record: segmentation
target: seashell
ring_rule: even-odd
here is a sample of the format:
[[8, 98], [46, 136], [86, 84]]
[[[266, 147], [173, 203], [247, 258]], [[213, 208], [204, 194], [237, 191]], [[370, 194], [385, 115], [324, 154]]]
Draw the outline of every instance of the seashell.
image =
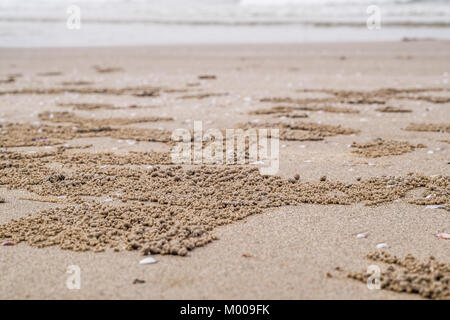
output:
[[356, 237], [358, 239], [368, 238], [367, 237], [367, 233], [359, 233], [361, 234], [357, 234]]
[[386, 243], [379, 243], [381, 244], [377, 244], [376, 247], [376, 248], [380, 250], [381, 249], [389, 248], [389, 245]]
[[438, 233], [437, 236], [438, 237], [445, 240], [450, 240], [450, 234], [448, 233]]
[[14, 246], [14, 243], [9, 241], [6, 241], [2, 243], [2, 246]]
[[149, 257], [142, 259], [139, 263], [139, 264], [144, 265], [149, 264], [153, 264], [157, 262], [154, 258], [150, 257]]
[[428, 205], [427, 204], [426, 209], [442, 209], [445, 207], [442, 205]]

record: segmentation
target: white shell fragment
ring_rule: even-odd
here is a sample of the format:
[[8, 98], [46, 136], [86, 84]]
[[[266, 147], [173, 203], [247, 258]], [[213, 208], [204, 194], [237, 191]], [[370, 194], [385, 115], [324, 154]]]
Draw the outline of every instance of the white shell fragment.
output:
[[428, 205], [427, 204], [426, 209], [442, 209], [445, 207], [442, 205]]
[[362, 239], [367, 238], [367, 234], [365, 233], [359, 233], [361, 234], [357, 234], [356, 237], [358, 239]]
[[153, 264], [157, 262], [154, 258], [150, 257], [149, 257], [142, 259], [139, 263], [139, 264], [144, 265], [149, 264]]
[[438, 237], [445, 240], [450, 240], [450, 234], [448, 233], [438, 233], [437, 236]]
[[388, 244], [386, 243], [381, 243], [379, 244], [378, 245], [377, 243], [376, 248], [380, 250], [381, 249], [389, 248]]

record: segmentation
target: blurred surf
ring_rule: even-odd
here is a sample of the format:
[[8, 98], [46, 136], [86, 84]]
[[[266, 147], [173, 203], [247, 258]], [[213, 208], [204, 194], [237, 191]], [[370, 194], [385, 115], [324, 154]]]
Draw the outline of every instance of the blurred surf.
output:
[[[188, 43], [255, 43], [322, 41], [364, 41], [397, 40], [406, 37], [420, 37], [446, 39], [450, 38], [450, 1], [445, 0], [265, 0], [80, 0], [76, 2], [64, 0], [3, 0], [0, 4], [0, 46], [47, 46], [134, 45]], [[68, 17], [67, 8], [75, 3], [81, 9], [81, 30], [70, 30], [65, 26]], [[368, 16], [367, 9], [369, 5], [377, 5], [381, 11], [381, 30], [367, 30], [366, 23]]]

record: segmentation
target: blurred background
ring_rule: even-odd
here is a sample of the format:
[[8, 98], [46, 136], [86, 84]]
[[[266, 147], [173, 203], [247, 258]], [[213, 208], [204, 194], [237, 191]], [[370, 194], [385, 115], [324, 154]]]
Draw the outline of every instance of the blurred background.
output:
[[[400, 40], [406, 38], [417, 38], [450, 39], [450, 0], [234, 0], [81, 0], [77, 1], [55, 0], [0, 0], [0, 47], [86, 46], [117, 46], [126, 45], [255, 43], [279, 43]], [[372, 4], [380, 9], [381, 29], [369, 30], [366, 23], [370, 15], [367, 11]], [[81, 29], [71, 29], [67, 27], [67, 21], [71, 14], [66, 11], [73, 4], [80, 9]]]

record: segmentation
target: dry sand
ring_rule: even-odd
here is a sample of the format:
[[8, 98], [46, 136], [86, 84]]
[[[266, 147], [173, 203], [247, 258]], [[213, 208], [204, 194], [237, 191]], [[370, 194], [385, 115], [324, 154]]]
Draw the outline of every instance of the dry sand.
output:
[[[450, 242], [435, 235], [450, 232], [449, 158], [450, 94], [448, 81], [450, 42], [427, 41], [423, 42], [249, 46], [215, 46], [79, 49], [0, 49], [0, 129], [1, 157], [0, 218], [0, 233], [16, 245], [0, 247], [0, 298], [16, 298], [73, 299], [88, 298], [187, 299], [288, 298], [362, 299], [448, 298]], [[192, 129], [193, 120], [202, 120], [205, 128], [280, 127], [280, 178], [266, 181], [250, 170], [213, 168], [213, 178], [200, 167], [174, 168], [168, 161], [170, 131], [176, 128]], [[384, 260], [367, 258], [381, 242], [389, 244], [385, 251], [402, 259], [409, 253], [424, 261], [433, 255], [441, 275], [433, 274], [429, 287], [401, 277]], [[369, 290], [357, 273], [372, 264], [379, 265], [386, 279], [395, 279], [382, 290]], [[96, 233], [104, 228], [103, 211], [125, 216], [129, 221], [108, 220], [114, 230], [122, 230], [112, 243]], [[68, 265], [78, 265], [81, 270], [81, 290], [71, 290], [66, 287]], [[179, 254], [183, 256], [154, 254], [157, 264], [139, 265], [143, 253]], [[81, 203], [101, 202], [107, 209], [79, 211]], [[411, 278], [424, 277], [428, 263], [411, 274]], [[426, 205], [443, 205], [444, 209], [427, 209]], [[237, 210], [220, 208], [225, 204]], [[368, 238], [355, 238], [363, 232]]]

